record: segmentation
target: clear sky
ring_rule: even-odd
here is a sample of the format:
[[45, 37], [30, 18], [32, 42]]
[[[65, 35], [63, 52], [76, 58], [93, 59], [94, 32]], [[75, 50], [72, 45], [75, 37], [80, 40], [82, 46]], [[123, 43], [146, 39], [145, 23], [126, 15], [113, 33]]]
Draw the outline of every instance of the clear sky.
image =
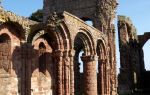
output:
[[27, 17], [31, 15], [32, 13], [33, 12], [34, 12], [38, 9], [42, 9], [43, 7], [43, 0], [2, 0], [2, 5], [4, 8], [5, 9], [9, 11], [11, 11], [16, 14], [18, 15]]
[[[138, 34], [144, 34], [142, 33], [150, 31], [150, 0], [118, 0], [119, 4], [117, 12], [117, 15], [125, 15], [129, 17], [130, 17], [133, 22], [133, 23], [136, 27], [138, 32]], [[43, 6], [43, 0], [3, 0], [2, 2], [2, 6], [7, 10], [11, 11], [17, 14], [18, 15], [27, 17], [29, 16], [38, 9], [42, 8]], [[148, 41], [144, 47], [145, 59], [146, 68], [150, 70], [150, 41], [149, 42]], [[120, 62], [119, 59], [118, 43], [117, 41], [117, 60], [118, 64]], [[118, 39], [116, 40], [118, 41]], [[119, 65], [118, 66], [119, 68]]]

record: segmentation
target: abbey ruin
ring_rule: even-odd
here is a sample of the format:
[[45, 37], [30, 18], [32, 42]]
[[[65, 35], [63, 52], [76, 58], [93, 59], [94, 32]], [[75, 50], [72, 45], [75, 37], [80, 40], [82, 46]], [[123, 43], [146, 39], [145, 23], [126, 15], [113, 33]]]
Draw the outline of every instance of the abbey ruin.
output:
[[[32, 21], [23, 17], [16, 16], [16, 15], [10, 12], [6, 12], [1, 7], [0, 12], [0, 23], [1, 21], [0, 30], [0, 94], [3, 95], [84, 95], [116, 95], [117, 93], [116, 61], [115, 52], [115, 31], [113, 21], [117, 4], [116, 0], [76, 0], [70, 1], [54, 0], [56, 1], [48, 0], [44, 0], [43, 15], [43, 22], [38, 22]], [[82, 50], [84, 52], [81, 57], [83, 64], [83, 73], [79, 72], [79, 54]], [[83, 21], [89, 20], [89, 19], [93, 21], [93, 26], [88, 25]]]
[[[119, 75], [117, 77], [116, 68], [116, 35], [114, 23], [114, 19], [116, 16], [116, 9], [118, 4], [116, 0], [47, 0], [43, 0], [43, 21], [39, 22], [33, 21], [23, 17], [18, 16], [11, 12], [6, 11], [2, 8], [0, 8], [0, 95], [134, 95], [136, 93], [140, 93], [149, 91], [149, 85], [147, 84], [149, 80], [149, 72], [146, 72], [144, 68], [143, 53], [142, 48], [145, 43], [150, 37], [150, 33], [146, 33], [138, 36], [136, 33], [136, 29], [128, 18], [124, 16], [119, 16], [118, 21], [119, 41], [121, 66]], [[93, 22], [93, 26], [87, 24], [86, 21], [90, 21], [89, 20]], [[83, 63], [83, 72], [80, 72], [81, 67], [81, 63]], [[146, 95], [144, 94], [137, 94], [140, 95]]]
[[122, 16], [118, 16], [118, 23], [119, 41], [120, 59], [120, 63], [121, 67], [120, 68], [120, 73], [118, 76], [118, 90], [119, 94], [128, 95], [149, 95], [150, 91], [150, 81], [149, 83], [150, 77], [150, 72], [148, 71], [146, 71], [145, 67], [144, 58], [143, 47], [145, 44], [150, 38], [150, 32], [143, 33], [145, 34], [143, 35], [137, 35], [137, 32], [135, 27], [132, 23], [132, 22], [129, 17]]

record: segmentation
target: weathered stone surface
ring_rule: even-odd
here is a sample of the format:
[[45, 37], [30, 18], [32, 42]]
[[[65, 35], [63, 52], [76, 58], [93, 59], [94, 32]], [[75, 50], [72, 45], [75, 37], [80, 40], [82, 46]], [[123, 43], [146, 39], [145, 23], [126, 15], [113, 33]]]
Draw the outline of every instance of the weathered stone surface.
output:
[[[13, 13], [4, 11], [1, 7], [0, 12], [0, 23], [1, 21], [0, 30], [0, 83], [0, 92], [3, 95], [82, 95], [80, 94], [89, 95], [116, 95], [117, 93], [116, 69], [115, 46], [115, 37], [114, 26], [111, 21], [114, 17], [114, 13], [116, 6], [116, 0], [112, 0], [109, 2], [106, 0], [99, 1], [99, 0], [92, 1], [87, 0], [83, 1], [78, 0], [76, 1], [64, 1], [60, 0], [54, 3], [49, 0], [44, 0], [44, 19], [43, 23], [35, 22], [22, 17], [17, 16]], [[79, 72], [79, 56], [80, 50], [84, 52], [82, 56], [83, 66], [84, 72], [82, 73]], [[83, 20], [86, 16], [92, 19], [95, 25], [95, 27], [87, 25]], [[96, 1], [97, 2], [104, 5], [97, 5]], [[98, 63], [98, 70], [96, 67]], [[3, 90], [6, 86], [7, 89]], [[57, 7], [58, 11], [55, 10]], [[102, 18], [103, 20], [99, 19]]]
[[137, 35], [137, 32], [131, 21], [129, 17], [122, 16], [118, 16], [118, 25], [119, 39], [120, 57], [120, 64], [121, 68], [120, 69], [120, 73], [118, 77], [119, 78], [118, 85], [118, 91], [120, 95], [128, 94], [131, 95], [136, 95], [140, 93], [141, 94], [145, 95], [150, 93], [149, 78], [150, 80], [149, 75], [150, 77], [149, 71], [146, 71], [144, 65], [143, 47], [146, 42], [150, 39], [150, 33], [148, 32], [143, 35]]

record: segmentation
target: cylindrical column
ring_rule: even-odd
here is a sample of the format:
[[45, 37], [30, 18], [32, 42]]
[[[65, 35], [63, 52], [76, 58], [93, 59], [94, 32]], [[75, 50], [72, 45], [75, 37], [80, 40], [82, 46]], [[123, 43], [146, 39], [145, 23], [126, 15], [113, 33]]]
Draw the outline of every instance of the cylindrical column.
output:
[[74, 59], [75, 51], [73, 50], [71, 50], [70, 53], [69, 57], [70, 55], [70, 95], [74, 95]]
[[84, 67], [83, 66], [84, 70], [84, 95], [97, 95], [97, 80], [96, 65], [96, 57], [98, 56], [89, 55], [91, 56], [85, 56], [81, 57], [82, 61], [83, 61]]

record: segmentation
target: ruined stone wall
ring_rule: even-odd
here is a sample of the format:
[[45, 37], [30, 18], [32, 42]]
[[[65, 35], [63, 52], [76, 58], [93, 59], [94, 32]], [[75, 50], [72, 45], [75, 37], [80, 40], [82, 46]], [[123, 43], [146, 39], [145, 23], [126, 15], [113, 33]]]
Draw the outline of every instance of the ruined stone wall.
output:
[[[74, 87], [78, 84], [75, 80], [77, 76], [80, 76], [81, 80], [82, 81], [78, 80], [81, 85], [82, 83], [82, 88], [79, 92], [79, 94], [92, 95], [115, 95], [117, 94], [116, 78], [116, 74], [115, 65], [116, 67], [115, 58], [115, 41], [114, 43], [115, 35], [113, 24], [107, 31], [108, 32], [100, 31], [93, 27], [88, 25], [83, 21], [77, 17], [67, 12], [64, 12], [60, 14], [54, 14], [49, 17], [44, 23], [40, 23], [32, 21], [22, 17], [17, 16], [10, 12], [7, 12], [1, 9], [0, 19], [1, 25], [0, 38], [0, 42], [3, 41], [4, 34], [7, 34], [10, 39], [10, 43], [4, 43], [6, 44], [0, 43], [3, 47], [0, 47], [2, 57], [1, 58], [5, 61], [0, 61], [5, 66], [6, 59], [8, 62], [10, 61], [11, 66], [9, 75], [11, 80], [7, 83], [1, 82], [2, 88], [6, 87], [11, 88], [4, 92], [3, 94], [19, 95], [17, 94], [26, 95], [76, 95], [77, 87]], [[83, 74], [77, 74], [78, 68], [77, 61], [78, 59], [74, 58], [76, 55], [79, 56], [79, 53], [82, 49], [84, 52], [81, 58], [83, 62], [83, 67], [84, 71]], [[3, 46], [10, 47], [10, 53], [11, 60], [7, 59], [4, 55]], [[98, 62], [98, 67], [99, 75], [97, 75], [96, 65]], [[0, 80], [4, 80], [6, 79], [0, 78]], [[0, 92], [3, 92], [1, 88]], [[2, 73], [5, 75], [7, 73]], [[9, 56], [9, 54], [5, 56]]]
[[128, 17], [123, 16], [119, 16], [118, 19], [118, 24], [119, 40], [120, 58], [120, 65], [121, 65], [120, 69], [120, 73], [118, 77], [119, 77], [119, 90], [120, 94], [124, 94], [127, 93], [132, 94], [138, 89], [140, 89], [141, 77], [141, 66], [140, 59], [141, 51], [137, 34], [136, 35], [136, 30], [131, 21]]
[[[54, 91], [55, 87], [54, 89], [55, 84], [53, 83], [55, 83], [54, 72], [54, 66], [52, 58], [52, 49], [49, 45], [47, 41], [43, 38], [40, 38], [38, 39], [33, 43], [35, 51], [36, 50], [38, 50], [38, 59], [35, 60], [37, 60], [35, 64], [37, 64], [38, 67], [32, 72], [31, 81], [31, 89], [33, 89], [32, 93], [34, 94], [32, 95], [35, 95], [39, 93], [42, 95], [54, 95]], [[50, 85], [47, 85], [48, 84]]]
[[[21, 60], [19, 59], [18, 59], [20, 55], [19, 56], [19, 52], [16, 52], [15, 56], [13, 55], [14, 53], [13, 51], [15, 50], [15, 46], [20, 46], [20, 41], [18, 37], [17, 38], [17, 33], [14, 33], [18, 31], [15, 28], [14, 30], [13, 24], [11, 27], [9, 24], [5, 24], [0, 26], [0, 30], [1, 48], [0, 46], [1, 54], [1, 62], [0, 60], [1, 68], [1, 79], [2, 87], [1, 92], [5, 95], [6, 93], [13, 94], [11, 93], [18, 94], [19, 94], [20, 89], [18, 85], [18, 84], [20, 81], [20, 74], [19, 72], [21, 65], [19, 64]], [[14, 59], [16, 60], [13, 60]], [[6, 88], [8, 89], [5, 89]]]
[[53, 0], [55, 1], [48, 0], [44, 0], [44, 8], [43, 6], [44, 14], [44, 21], [45, 23], [47, 16], [48, 18], [48, 15], [54, 12], [61, 12], [66, 11], [84, 20], [86, 20], [91, 19], [89, 20], [93, 21], [94, 27], [95, 27], [103, 32], [106, 32], [109, 27], [110, 29], [110, 25], [115, 17], [115, 12], [117, 5], [117, 1], [115, 0], [108, 0], [110, 1], [106, 0], [71, 0], [73, 1], [68, 0], [64, 1], [60, 0]]
[[[8, 88], [8, 84], [10, 86], [16, 87], [14, 88], [17, 88], [16, 85], [12, 85], [11, 82], [10, 72], [11, 68], [10, 70], [11, 66], [11, 60], [10, 62], [11, 51], [10, 53], [11, 47], [10, 49], [11, 45], [9, 37], [7, 40], [7, 38], [3, 38], [3, 39], [0, 43], [0, 48], [1, 46], [0, 51], [0, 75], [1, 87], [0, 91], [3, 95], [7, 93], [5, 92], [9, 93], [13, 93], [11, 92], [16, 93], [17, 93], [17, 89], [12, 89], [15, 91], [12, 91], [12, 90]], [[7, 89], [5, 88], [6, 86], [7, 85]]]
[[150, 76], [150, 72], [149, 71], [145, 69], [145, 64], [148, 64], [144, 62], [144, 56], [145, 58], [144, 53], [145, 53], [143, 49], [143, 48], [145, 44], [150, 38], [150, 32], [146, 32], [142, 35], [138, 35], [139, 43], [139, 54], [140, 60], [139, 58], [140, 62], [140, 69], [141, 73], [140, 78], [141, 76], [140, 80], [141, 78], [141, 85], [140, 83], [141, 89], [142, 89], [144, 93], [150, 93], [149, 90], [150, 92], [150, 86], [148, 80], [149, 82]]

